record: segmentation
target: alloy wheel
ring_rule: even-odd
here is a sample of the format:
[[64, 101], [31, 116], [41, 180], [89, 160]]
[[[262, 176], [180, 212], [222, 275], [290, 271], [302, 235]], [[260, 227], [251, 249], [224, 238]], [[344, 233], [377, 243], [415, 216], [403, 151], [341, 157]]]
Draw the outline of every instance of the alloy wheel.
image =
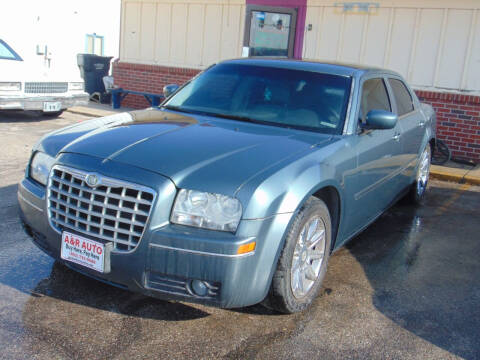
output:
[[417, 174], [416, 186], [418, 196], [422, 196], [426, 189], [429, 177], [430, 169], [431, 157], [431, 153], [430, 146], [427, 146], [421, 156], [421, 157]]
[[293, 294], [297, 298], [303, 298], [310, 290], [313, 286], [319, 275], [325, 254], [326, 238], [326, 231], [324, 223], [320, 216], [315, 216], [306, 222], [299, 234], [293, 256], [291, 268], [291, 286]]

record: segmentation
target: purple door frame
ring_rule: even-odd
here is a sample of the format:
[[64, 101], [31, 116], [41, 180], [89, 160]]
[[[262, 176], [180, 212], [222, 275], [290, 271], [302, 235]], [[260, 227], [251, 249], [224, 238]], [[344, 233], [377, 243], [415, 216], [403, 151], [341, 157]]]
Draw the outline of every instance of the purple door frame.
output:
[[298, 9], [297, 16], [296, 28], [295, 32], [294, 51], [294, 59], [301, 59], [302, 57], [303, 43], [305, 26], [306, 16], [307, 0], [246, 0], [246, 4], [249, 5], [270, 6], [275, 7], [296, 8]]

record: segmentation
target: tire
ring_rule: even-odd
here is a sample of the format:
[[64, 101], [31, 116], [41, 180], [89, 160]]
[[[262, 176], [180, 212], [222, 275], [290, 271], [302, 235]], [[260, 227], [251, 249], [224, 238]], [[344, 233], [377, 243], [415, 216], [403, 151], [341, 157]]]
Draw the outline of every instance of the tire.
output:
[[[302, 311], [309, 307], [318, 294], [326, 272], [331, 246], [331, 220], [328, 208], [322, 200], [312, 197], [302, 207], [290, 227], [287, 234], [284, 247], [278, 262], [276, 271], [273, 277], [271, 287], [265, 303], [266, 306], [282, 313], [293, 313]], [[312, 246], [311, 239], [316, 239], [316, 244]], [[307, 231], [311, 225], [314, 231]], [[321, 233], [323, 229], [323, 237]]]
[[410, 203], [416, 205], [421, 204], [425, 196], [426, 191], [428, 183], [431, 163], [432, 157], [431, 145], [428, 143], [421, 155], [415, 178], [415, 181], [412, 185], [409, 192], [407, 197]]
[[42, 116], [50, 118], [55, 118], [60, 116], [64, 111], [65, 110], [59, 110], [61, 111], [51, 112], [42, 112]]

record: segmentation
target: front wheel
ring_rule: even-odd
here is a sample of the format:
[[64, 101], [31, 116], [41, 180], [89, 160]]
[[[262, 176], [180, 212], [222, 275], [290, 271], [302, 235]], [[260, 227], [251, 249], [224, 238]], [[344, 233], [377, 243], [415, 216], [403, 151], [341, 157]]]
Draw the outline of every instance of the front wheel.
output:
[[419, 204], [424, 198], [429, 179], [431, 160], [431, 147], [429, 143], [425, 148], [420, 157], [419, 164], [416, 175], [415, 181], [412, 186], [409, 193], [409, 200], [414, 204]]
[[282, 313], [292, 313], [301, 311], [308, 308], [319, 292], [326, 271], [331, 245], [331, 220], [327, 206], [321, 199], [311, 198], [303, 206], [290, 226], [282, 253], [279, 260], [272, 282], [269, 294], [266, 300], [266, 305]]

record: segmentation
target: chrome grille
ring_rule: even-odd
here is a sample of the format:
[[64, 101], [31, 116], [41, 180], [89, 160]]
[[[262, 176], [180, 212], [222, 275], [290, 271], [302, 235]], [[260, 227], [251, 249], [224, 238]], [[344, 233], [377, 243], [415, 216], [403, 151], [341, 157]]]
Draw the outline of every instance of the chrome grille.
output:
[[41, 94], [64, 93], [68, 91], [68, 82], [26, 82], [24, 93]]
[[[138, 185], [102, 176], [98, 174], [93, 174], [57, 165], [51, 170], [48, 186], [48, 213], [51, 226], [60, 233], [65, 229], [70, 229], [94, 238], [113, 243], [115, 251], [129, 251], [135, 249], [142, 237], [151, 212], [156, 193], [152, 189]], [[86, 183], [88, 175], [95, 175], [97, 182], [97, 186], [91, 187]]]

